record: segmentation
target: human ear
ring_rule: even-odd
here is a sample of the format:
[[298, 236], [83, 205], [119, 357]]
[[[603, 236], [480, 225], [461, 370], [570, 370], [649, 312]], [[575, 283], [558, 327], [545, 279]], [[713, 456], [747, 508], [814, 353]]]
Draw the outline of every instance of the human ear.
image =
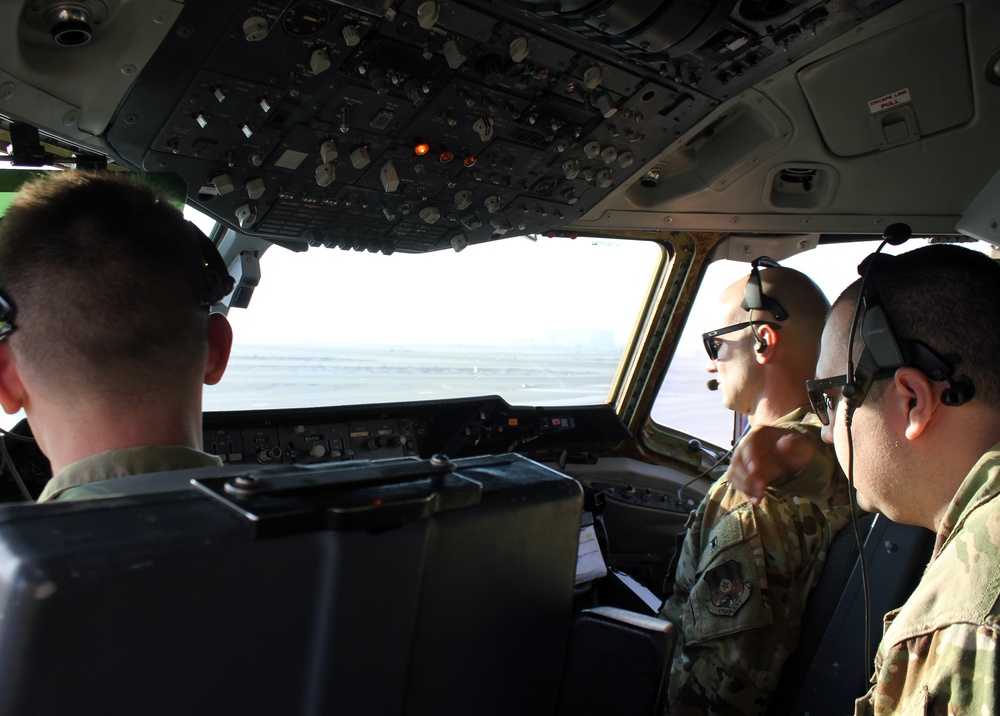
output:
[[221, 380], [227, 366], [231, 350], [233, 339], [232, 328], [224, 314], [214, 313], [209, 316], [208, 333], [208, 353], [203, 384], [210, 385], [215, 385]]
[[755, 357], [758, 363], [763, 364], [768, 363], [773, 355], [773, 348], [779, 341], [778, 331], [768, 325], [762, 325], [757, 327], [756, 340], [754, 349]]
[[7, 414], [14, 414], [21, 410], [24, 406], [25, 389], [18, 370], [16, 358], [7, 342], [1, 342], [0, 347], [0, 405]]
[[897, 370], [893, 382], [896, 389], [895, 405], [888, 406], [890, 409], [894, 407], [905, 415], [906, 423], [904, 434], [908, 440], [914, 440], [920, 437], [931, 421], [936, 411], [942, 405], [939, 393], [934, 384], [923, 372], [911, 367], [904, 367]]

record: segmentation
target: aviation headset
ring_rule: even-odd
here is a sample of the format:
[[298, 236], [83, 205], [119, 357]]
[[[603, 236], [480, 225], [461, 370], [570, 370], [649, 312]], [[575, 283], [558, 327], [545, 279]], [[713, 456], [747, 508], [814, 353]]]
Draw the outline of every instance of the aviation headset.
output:
[[0, 288], [0, 339], [9, 334], [15, 327], [16, 308], [13, 302], [7, 296], [4, 290]]
[[[787, 312], [777, 300], [765, 294], [762, 285], [759, 267], [772, 268], [781, 267], [778, 262], [768, 256], [760, 256], [752, 261], [750, 274], [745, 289], [745, 293], [741, 308], [749, 312], [755, 310], [767, 310], [774, 316], [775, 320], [781, 322], [788, 318]], [[754, 350], [758, 353], [763, 353], [769, 345], [764, 338], [757, 333], [755, 327], [751, 324], [751, 329], [756, 340]]]
[[[14, 322], [16, 315], [16, 307], [12, 300], [8, 297], [5, 290], [0, 287], [0, 341], [17, 327]], [[0, 215], [0, 222], [4, 218]]]
[[[949, 386], [941, 396], [943, 404], [954, 407], [965, 404], [975, 396], [975, 386], [968, 377], [956, 374], [961, 358], [957, 355], [943, 356], [922, 342], [899, 337], [895, 332], [881, 302], [876, 283], [876, 274], [889, 270], [894, 257], [880, 253], [886, 244], [900, 245], [911, 237], [911, 229], [906, 224], [898, 223], [888, 226], [883, 235], [883, 241], [875, 252], [863, 261], [858, 269], [862, 278], [850, 332], [846, 383], [842, 389], [850, 414], [861, 405], [876, 378], [892, 376], [896, 369], [905, 366], [915, 367], [934, 381], [947, 381]], [[864, 349], [856, 364], [853, 360], [855, 338], [859, 322]]]
[[188, 228], [197, 238], [199, 248], [204, 264], [203, 284], [200, 288], [199, 305], [204, 308], [209, 308], [231, 293], [235, 284], [234, 278], [229, 274], [225, 263], [216, 246], [190, 221], [185, 221]]

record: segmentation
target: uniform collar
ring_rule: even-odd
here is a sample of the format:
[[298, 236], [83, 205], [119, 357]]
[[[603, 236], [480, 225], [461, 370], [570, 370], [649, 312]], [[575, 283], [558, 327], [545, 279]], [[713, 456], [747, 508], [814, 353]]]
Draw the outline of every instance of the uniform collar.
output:
[[982, 456], [963, 481], [954, 495], [938, 530], [937, 540], [934, 552], [934, 558], [942, 550], [970, 513], [980, 505], [996, 496], [1000, 491], [1000, 444], [996, 444]]
[[107, 451], [93, 455], [71, 464], [55, 475], [46, 486], [38, 501], [43, 502], [54, 499], [71, 488], [121, 477], [169, 470], [216, 466], [223, 464], [218, 457], [186, 446], [145, 446]]

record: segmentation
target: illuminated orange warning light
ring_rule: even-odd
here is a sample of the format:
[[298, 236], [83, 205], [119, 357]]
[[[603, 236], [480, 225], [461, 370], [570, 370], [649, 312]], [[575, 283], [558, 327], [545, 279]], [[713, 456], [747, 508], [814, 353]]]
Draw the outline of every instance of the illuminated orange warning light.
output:
[[453, 153], [446, 149], [440, 152], [439, 157], [439, 162], [446, 163], [451, 161], [454, 157]]
[[464, 158], [463, 162], [465, 167], [471, 167], [476, 164], [476, 159], [473, 155], [469, 155]]
[[430, 149], [430, 144], [423, 142], [419, 142], [414, 147], [414, 153], [420, 156], [426, 155]]

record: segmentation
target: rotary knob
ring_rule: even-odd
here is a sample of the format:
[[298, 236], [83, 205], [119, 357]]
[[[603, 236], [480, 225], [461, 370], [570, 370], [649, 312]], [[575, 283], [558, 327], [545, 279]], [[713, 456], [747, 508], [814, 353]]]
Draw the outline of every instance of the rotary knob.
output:
[[494, 85], [500, 82], [503, 78], [503, 59], [497, 54], [491, 53], [483, 56], [475, 62], [475, 70], [481, 74], [488, 85]]
[[354, 47], [360, 43], [360, 34], [356, 25], [347, 25], [342, 30], [342, 35], [347, 46]]

